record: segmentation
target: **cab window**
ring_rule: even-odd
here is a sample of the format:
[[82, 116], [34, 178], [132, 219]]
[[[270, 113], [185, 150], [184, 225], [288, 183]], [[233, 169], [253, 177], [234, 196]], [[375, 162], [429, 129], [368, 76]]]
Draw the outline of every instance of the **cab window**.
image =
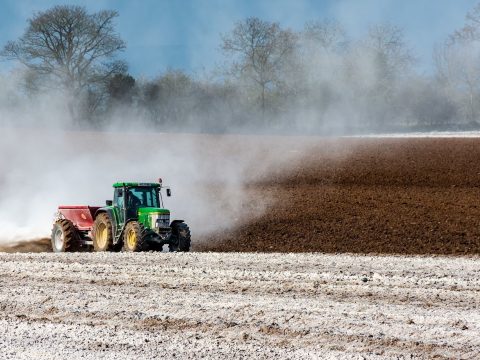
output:
[[129, 198], [132, 202], [132, 206], [140, 207], [159, 207], [158, 189], [150, 187], [133, 187], [129, 189]]
[[116, 188], [114, 194], [114, 202], [113, 200], [114, 206], [121, 208], [125, 207], [124, 206], [124, 198], [123, 189], [119, 188]]

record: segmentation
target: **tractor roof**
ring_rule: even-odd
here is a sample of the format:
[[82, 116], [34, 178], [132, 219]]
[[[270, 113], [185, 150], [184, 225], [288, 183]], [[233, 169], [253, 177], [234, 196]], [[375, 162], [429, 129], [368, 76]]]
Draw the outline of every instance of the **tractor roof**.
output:
[[117, 182], [113, 184], [114, 189], [115, 188], [124, 187], [158, 187], [161, 185], [158, 183], [149, 183], [131, 182]]

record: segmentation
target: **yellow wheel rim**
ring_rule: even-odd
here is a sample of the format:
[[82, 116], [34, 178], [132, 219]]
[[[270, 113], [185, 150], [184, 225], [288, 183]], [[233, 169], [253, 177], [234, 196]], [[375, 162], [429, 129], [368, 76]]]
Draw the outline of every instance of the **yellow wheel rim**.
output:
[[102, 224], [99, 224], [96, 230], [96, 238], [97, 244], [99, 248], [103, 248], [106, 246], [107, 242], [108, 233], [107, 228], [105, 224], [101, 223]]
[[127, 233], [127, 245], [129, 249], [134, 249], [136, 245], [137, 241], [136, 233], [135, 233], [134, 229], [129, 229], [129, 231]]

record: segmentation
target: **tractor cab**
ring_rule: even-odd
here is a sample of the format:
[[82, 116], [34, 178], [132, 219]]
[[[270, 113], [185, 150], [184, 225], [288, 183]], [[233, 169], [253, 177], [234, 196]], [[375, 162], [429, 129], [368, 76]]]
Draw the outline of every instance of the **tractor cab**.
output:
[[[148, 228], [156, 230], [169, 227], [169, 219], [170, 211], [163, 207], [163, 201], [161, 191], [162, 187], [162, 183], [140, 183], [118, 182], [113, 185], [114, 189], [114, 194], [113, 201], [107, 203], [115, 213], [119, 225], [124, 224], [131, 220], [137, 220]], [[171, 194], [168, 187], [167, 196]]]
[[138, 210], [141, 208], [163, 208], [163, 202], [160, 193], [158, 184], [144, 184], [140, 185], [138, 184], [118, 183], [114, 185], [114, 196], [112, 205], [125, 211], [125, 219], [133, 219], [138, 217]]

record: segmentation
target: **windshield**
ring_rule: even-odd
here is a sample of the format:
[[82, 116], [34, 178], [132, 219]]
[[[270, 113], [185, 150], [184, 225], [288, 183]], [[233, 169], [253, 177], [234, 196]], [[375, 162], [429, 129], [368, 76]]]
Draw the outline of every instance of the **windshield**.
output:
[[132, 187], [128, 189], [128, 207], [153, 207], [158, 208], [160, 207], [158, 193], [158, 189], [151, 187]]

